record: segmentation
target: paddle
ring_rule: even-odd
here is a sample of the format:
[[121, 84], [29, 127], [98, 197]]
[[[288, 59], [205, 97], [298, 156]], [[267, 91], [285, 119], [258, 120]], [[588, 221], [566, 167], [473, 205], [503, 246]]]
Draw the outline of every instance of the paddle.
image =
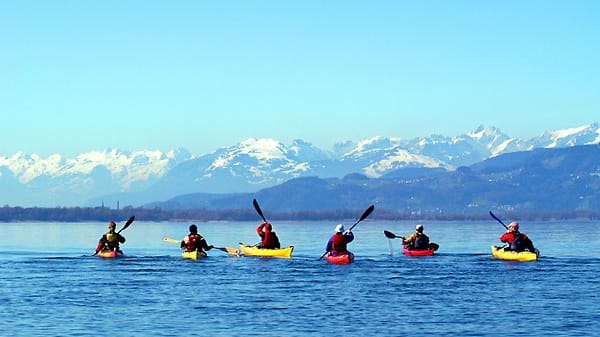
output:
[[[215, 247], [213, 246], [214, 249], [220, 250], [224, 252], [226, 252], [233, 255], [239, 255], [240, 253], [239, 249], [234, 248], [230, 247]], [[168, 237], [164, 237], [163, 236], [162, 241], [169, 243], [179, 244], [183, 240], [179, 240], [172, 238]]]
[[255, 208], [257, 212], [261, 217], [264, 221], [264, 222], [268, 222], [264, 216], [262, 211], [256, 199], [253, 199], [253, 203], [254, 207]]
[[167, 237], [163, 237], [162, 240], [163, 241], [169, 243], [178, 244], [183, 240], [178, 240], [173, 238]]
[[[352, 230], [358, 223], [362, 221], [366, 218], [372, 213], [374, 209], [374, 205], [371, 205], [365, 210], [361, 216], [347, 231], [348, 232]], [[322, 254], [318, 260], [319, 261], [329, 252], [326, 252]]]
[[[134, 222], [135, 218], [135, 216], [131, 216], [126, 222], [122, 228], [117, 232], [115, 233], [120, 234], [120, 232], [126, 229]], [[96, 251], [92, 256], [96, 256], [100, 251]]]
[[374, 205], [372, 205], [367, 208], [359, 219], [352, 225], [348, 231], [351, 231], [358, 223], [362, 221], [372, 213], [374, 209]]
[[402, 236], [395, 235], [395, 234], [389, 231], [385, 230], [384, 231], [384, 235], [389, 239], [401, 238], [401, 239], [405, 240], [406, 238]]
[[[490, 211], [489, 210], [489, 214], [496, 220], [501, 224], [503, 225], [505, 229], [509, 230], [509, 229], [501, 219], [500, 219]], [[538, 256], [540, 251], [534, 248], [528, 248], [530, 249], [530, 251], [535, 252], [537, 251]], [[533, 247], [533, 244], [529, 238], [527, 238], [531, 246], [532, 247]], [[510, 246], [509, 244], [508, 246]]]
[[508, 230], [508, 227], [506, 226], [502, 220], [500, 220], [497, 216], [492, 213], [492, 211], [489, 211], [490, 216], [499, 222], [503, 227], [504, 225], [504, 228]]
[[[254, 207], [259, 215], [260, 215], [264, 222], [264, 223], [268, 223], [268, 222], [263, 214], [263, 213], [256, 199], [253, 199], [253, 203]], [[253, 245], [253, 246], [257, 246], [261, 243]], [[262, 239], [262, 236], [261, 237]]]
[[118, 234], [122, 231], [126, 229], [134, 222], [135, 218], [135, 216], [131, 216], [127, 221], [123, 227], [124, 228], [122, 228], [116, 233]]

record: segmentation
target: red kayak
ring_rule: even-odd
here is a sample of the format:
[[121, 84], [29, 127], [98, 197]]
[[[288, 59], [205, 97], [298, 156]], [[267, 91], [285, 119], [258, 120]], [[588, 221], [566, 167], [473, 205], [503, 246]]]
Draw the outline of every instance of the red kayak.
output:
[[435, 248], [425, 249], [409, 249], [407, 245], [403, 245], [403, 253], [408, 256], [430, 256], [434, 255]]
[[119, 250], [114, 251], [110, 250], [103, 250], [98, 253], [98, 256], [104, 258], [114, 258], [121, 257], [123, 256], [123, 252]]
[[350, 252], [346, 253], [344, 253], [333, 255], [329, 253], [327, 253], [325, 257], [327, 262], [333, 264], [349, 264], [353, 262], [354, 260], [354, 254]]

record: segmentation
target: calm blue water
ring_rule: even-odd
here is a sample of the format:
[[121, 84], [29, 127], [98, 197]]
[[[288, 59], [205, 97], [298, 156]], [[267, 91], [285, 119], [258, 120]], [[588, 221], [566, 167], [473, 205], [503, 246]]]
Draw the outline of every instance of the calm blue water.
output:
[[[380, 336], [423, 335], [484, 336], [514, 335], [529, 336], [597, 336], [600, 332], [600, 233], [598, 223], [582, 222], [521, 223], [522, 230], [530, 235], [541, 252], [540, 261], [525, 263], [496, 261], [491, 258], [490, 247], [504, 230], [497, 222], [423, 222], [427, 234], [441, 246], [437, 256], [416, 258], [401, 256], [400, 241], [384, 238], [383, 229], [405, 236], [414, 229], [414, 223], [378, 222], [367, 220], [355, 227], [356, 241], [349, 246], [356, 255], [356, 262], [348, 266], [334, 266], [318, 260], [336, 223], [299, 222], [273, 223], [284, 245], [294, 244], [296, 248], [292, 259], [268, 259], [229, 256], [223, 252], [212, 249], [208, 258], [197, 262], [181, 259], [178, 246], [160, 241], [163, 236], [180, 238], [186, 234], [189, 223], [157, 223], [137, 221], [123, 233], [128, 241], [123, 246], [127, 258], [106, 260], [90, 256], [99, 238], [106, 228], [106, 223], [18, 223], [0, 224], [0, 334], [7, 336], [180, 336], [193, 335], [218, 336], [248, 335], [293, 336], [313, 335]], [[237, 247], [237, 242], [257, 243], [254, 229], [259, 222], [241, 223], [199, 223], [199, 230], [212, 245]]]

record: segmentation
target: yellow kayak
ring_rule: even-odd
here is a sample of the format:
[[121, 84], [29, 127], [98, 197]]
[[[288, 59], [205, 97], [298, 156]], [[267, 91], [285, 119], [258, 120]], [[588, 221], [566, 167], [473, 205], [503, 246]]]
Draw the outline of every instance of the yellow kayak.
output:
[[200, 258], [206, 257], [208, 255], [203, 251], [196, 250], [190, 252], [184, 251], [182, 252], [182, 256], [184, 259], [188, 259], [197, 260]]
[[278, 249], [268, 249], [260, 248], [256, 246], [249, 246], [243, 243], [239, 243], [242, 254], [246, 256], [272, 257], [287, 258], [291, 258], [292, 253], [294, 248], [294, 246], [287, 247]]
[[526, 251], [518, 252], [510, 250], [505, 250], [504, 247], [492, 246], [492, 256], [497, 259], [513, 261], [534, 261], [538, 260], [539, 252], [537, 249], [533, 252]]

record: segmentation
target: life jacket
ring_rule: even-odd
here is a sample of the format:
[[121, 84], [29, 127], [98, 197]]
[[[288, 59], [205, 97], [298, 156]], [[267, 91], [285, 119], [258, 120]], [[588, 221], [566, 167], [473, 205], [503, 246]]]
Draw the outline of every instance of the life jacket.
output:
[[104, 238], [104, 247], [110, 250], [120, 249], [119, 248], [119, 234], [115, 233], [111, 233], [109, 232], [105, 234]]
[[188, 239], [186, 245], [186, 249], [189, 253], [196, 250], [200, 247], [200, 243], [203, 238], [201, 235], [197, 234], [190, 234], [189, 236], [188, 234]]
[[341, 233], [337, 233], [333, 235], [332, 240], [332, 250], [339, 253], [342, 252], [347, 252], [347, 244], [345, 236]]
[[413, 249], [428, 249], [429, 247], [429, 240], [427, 236], [421, 234], [417, 234], [417, 238], [414, 240], [413, 245]]
[[516, 251], [523, 251], [527, 248], [527, 244], [524, 235], [520, 233], [516, 232], [517, 233], [513, 233], [513, 240], [511, 244], [510, 245], [510, 249]]
[[261, 245], [263, 248], [267, 248], [271, 249], [280, 247], [280, 244], [277, 236], [275, 232], [267, 230], [261, 235]]

